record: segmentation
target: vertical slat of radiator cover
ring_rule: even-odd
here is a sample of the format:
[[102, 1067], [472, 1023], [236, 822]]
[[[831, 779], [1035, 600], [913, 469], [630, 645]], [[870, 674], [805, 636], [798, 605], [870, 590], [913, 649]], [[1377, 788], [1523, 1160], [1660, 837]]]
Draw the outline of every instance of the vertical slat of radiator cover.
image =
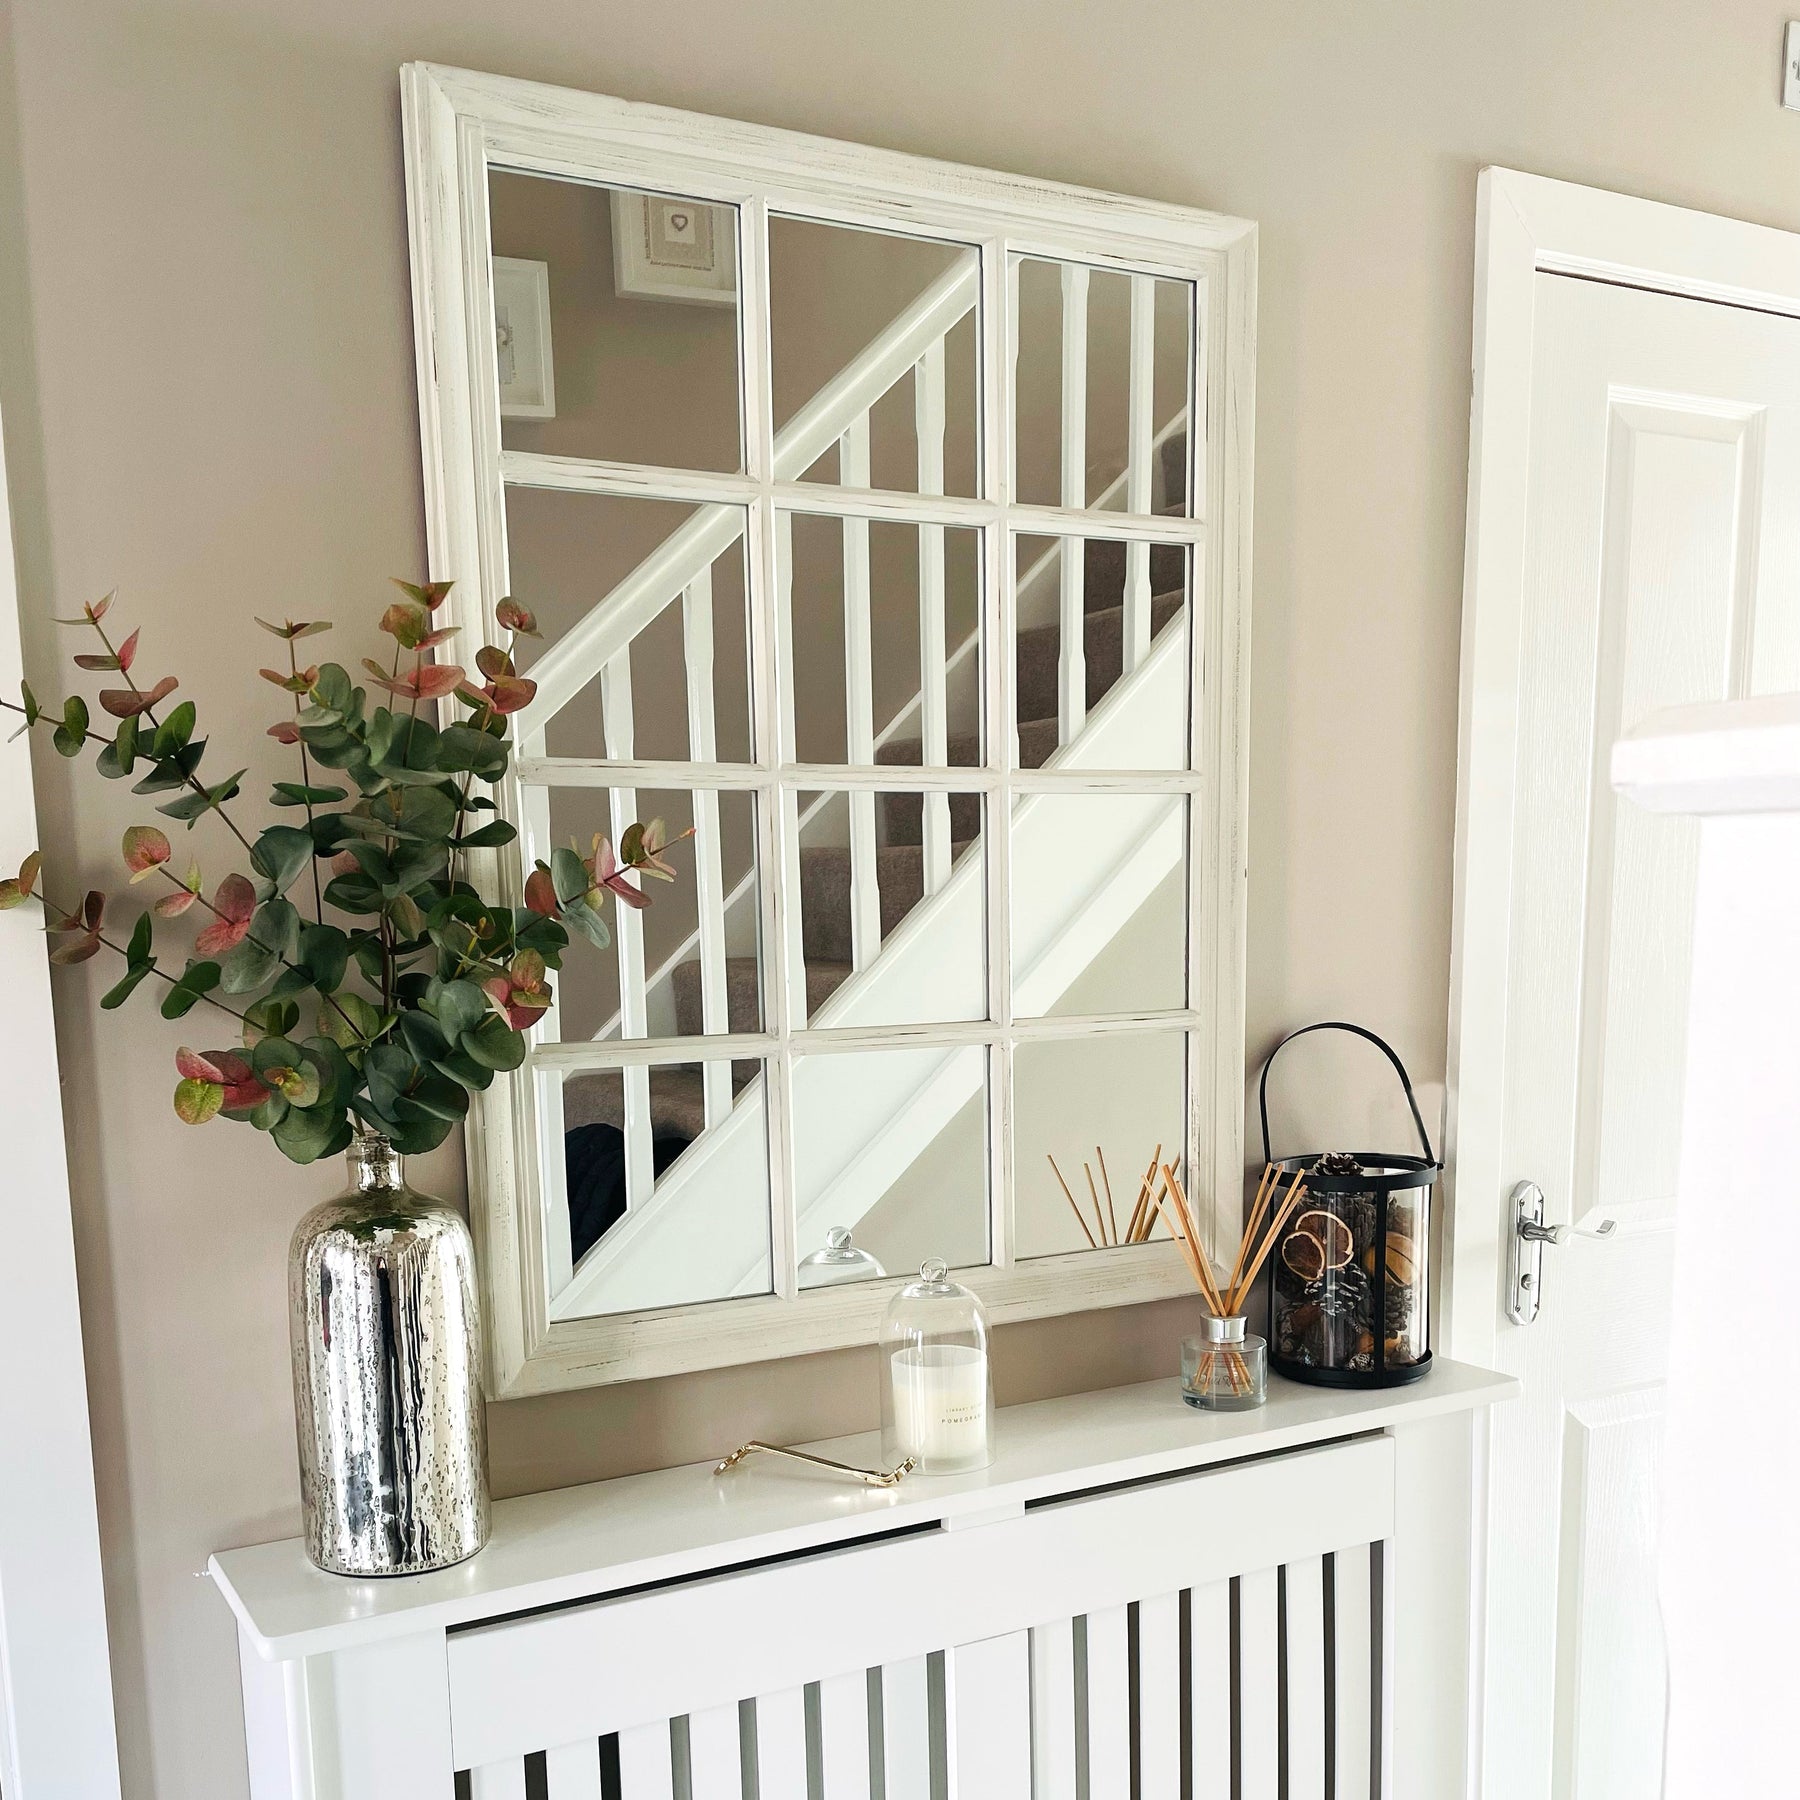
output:
[[525, 1800], [526, 1790], [523, 1757], [469, 1770], [470, 1800]]
[[1144, 1599], [1139, 1604], [1139, 1728], [1141, 1800], [1180, 1800], [1180, 1689], [1179, 1594], [1171, 1593]]
[[871, 1750], [867, 1671], [859, 1670], [823, 1680], [819, 1685], [822, 1785], [824, 1800], [871, 1800]]
[[947, 1655], [947, 1734], [950, 1756], [949, 1800], [1032, 1800], [1030, 1669], [1029, 1632], [1020, 1631], [955, 1647]]
[[1094, 1612], [1087, 1618], [1088, 1800], [1130, 1800], [1130, 1695], [1127, 1609], [1121, 1606]]
[[601, 1800], [600, 1752], [598, 1738], [591, 1738], [547, 1750], [545, 1758], [548, 1800]]
[[1034, 1627], [1031, 1632], [1032, 1800], [1076, 1800], [1075, 1656], [1073, 1619], [1061, 1619]]
[[1372, 1665], [1371, 1559], [1367, 1545], [1337, 1550], [1332, 1559], [1334, 1689], [1335, 1701], [1335, 1800], [1371, 1800], [1371, 1725], [1374, 1709]]
[[[870, 528], [867, 519], [847, 518], [843, 522], [843, 599], [846, 695], [846, 761], [862, 768], [874, 763], [873, 683], [870, 566]], [[881, 913], [877, 866], [876, 795], [871, 790], [855, 790], [849, 794], [852, 964], [860, 972], [881, 952]], [[865, 488], [869, 485], [870, 423], [866, 412], [843, 434], [840, 445], [842, 479], [846, 487]]]
[[1230, 1599], [1230, 1581], [1220, 1581], [1191, 1589], [1190, 1614], [1193, 1800], [1231, 1800], [1232, 1681]]
[[918, 1657], [887, 1665], [882, 1670], [883, 1761], [885, 1781], [885, 1800], [932, 1800], [930, 1777], [930, 1715], [927, 1659]]
[[[919, 619], [921, 764], [940, 767], [948, 762], [945, 594], [945, 527], [926, 523], [919, 528]], [[940, 338], [915, 365], [915, 414], [917, 449], [918, 489], [921, 495], [941, 495], [944, 490], [945, 388], [945, 346]], [[951, 843], [949, 795], [928, 790], [922, 797], [923, 893], [928, 897], [935, 894], [949, 876]]]
[[1285, 1581], [1288, 1800], [1325, 1800], [1325, 1659], [1326, 1653], [1322, 1557], [1311, 1557], [1287, 1564]]
[[[650, 1070], [639, 1064], [622, 1070], [625, 1118], [626, 1196], [628, 1210], [648, 1203], [655, 1181], [650, 1102]], [[621, 904], [613, 909], [612, 929], [616, 940], [620, 987], [620, 1033], [626, 1039], [648, 1036], [648, 1013], [645, 981], [642, 920], [634, 910]], [[623, 649], [601, 666], [601, 686], [606, 754], [612, 760], [629, 760], [636, 754], [630, 650]], [[638, 800], [633, 789], [610, 789], [610, 817], [615, 848], [634, 819]]]
[[618, 1733], [618, 1750], [621, 1800], [673, 1800], [674, 1790], [671, 1733], [668, 1721], [655, 1721], [644, 1725], [623, 1729]]
[[688, 1800], [742, 1800], [742, 1757], [738, 1707], [734, 1704], [715, 1707], [688, 1716], [688, 1736], [690, 1788]]
[[[1061, 504], [1077, 511], [1086, 506], [1086, 423], [1089, 271], [1084, 266], [1062, 265], [1062, 311]], [[1061, 541], [1060, 580], [1059, 744], [1068, 744], [1084, 725], [1086, 709], [1085, 620], [1085, 550], [1080, 539], [1066, 538]]]
[[804, 1688], [796, 1687], [761, 1696], [755, 1702], [756, 1730], [756, 1762], [759, 1800], [807, 1800], [807, 1757]]
[[1270, 1568], [1239, 1577], [1239, 1644], [1240, 1800], [1278, 1800], [1279, 1727], [1278, 1570]]

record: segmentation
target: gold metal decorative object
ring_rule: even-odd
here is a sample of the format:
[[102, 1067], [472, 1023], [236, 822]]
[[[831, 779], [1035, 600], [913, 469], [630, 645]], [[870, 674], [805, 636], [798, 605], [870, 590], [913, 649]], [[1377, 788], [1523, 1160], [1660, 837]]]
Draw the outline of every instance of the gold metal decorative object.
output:
[[801, 1451], [753, 1440], [733, 1452], [716, 1466], [714, 1475], [722, 1475], [736, 1467], [752, 1454], [758, 1452], [796, 1461], [849, 1477], [865, 1485], [880, 1488], [895, 1488], [916, 1466], [916, 1458], [908, 1457], [891, 1470], [867, 1469], [849, 1465]]

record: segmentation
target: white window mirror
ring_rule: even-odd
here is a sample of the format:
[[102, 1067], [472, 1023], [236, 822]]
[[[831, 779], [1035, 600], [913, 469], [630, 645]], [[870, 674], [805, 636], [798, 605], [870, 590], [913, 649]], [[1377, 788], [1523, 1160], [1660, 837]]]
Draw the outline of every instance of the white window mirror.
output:
[[[894, 1281], [941, 1254], [1001, 1322], [1178, 1294], [1189, 1280], [1166, 1235], [1130, 1241], [1138, 1185], [1156, 1144], [1227, 1233], [1241, 1201], [1246, 674], [1255, 232], [1247, 222], [466, 72], [413, 64], [404, 80], [430, 561], [471, 638], [511, 593], [545, 624], [503, 804], [522, 836], [481, 871], [495, 896], [515, 903], [534, 858], [645, 816], [693, 829], [676, 890], [647, 913], [616, 915], [613, 952], [570, 955], [522, 1070], [477, 1099], [467, 1136], [496, 1395], [522, 1394], [871, 1341]], [[503, 405], [496, 355], [495, 270], [546, 266], [544, 412]]]

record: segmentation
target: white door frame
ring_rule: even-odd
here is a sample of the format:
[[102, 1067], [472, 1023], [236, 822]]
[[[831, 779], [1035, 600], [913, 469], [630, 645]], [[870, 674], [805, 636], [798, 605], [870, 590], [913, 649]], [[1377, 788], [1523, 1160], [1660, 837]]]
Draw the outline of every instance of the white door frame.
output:
[[1514, 654], [1522, 619], [1537, 275], [1554, 272], [1800, 317], [1800, 235], [1498, 168], [1483, 170], [1478, 191], [1472, 413], [1462, 658], [1446, 1115], [1447, 1255], [1442, 1301], [1442, 1345], [1455, 1358], [1489, 1366], [1495, 1354], [1504, 1275], [1502, 1121], [1518, 695]]
[[[62, 1110], [45, 940], [34, 919], [22, 910], [0, 920], [0, 1090], [7, 1102], [7, 1179], [0, 1206], [0, 1487], [0, 1789], [8, 1800], [116, 1800], [120, 1787]], [[29, 753], [23, 742], [11, 747], [0, 784], [0, 864], [9, 876], [39, 837]], [[16, 695], [23, 665], [10, 515], [0, 451], [0, 691]]]

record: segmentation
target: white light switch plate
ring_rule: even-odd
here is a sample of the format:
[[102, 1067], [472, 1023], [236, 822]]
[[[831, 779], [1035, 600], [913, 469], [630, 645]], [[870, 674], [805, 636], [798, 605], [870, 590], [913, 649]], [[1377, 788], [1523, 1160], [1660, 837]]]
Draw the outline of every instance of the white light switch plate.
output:
[[1782, 102], [1785, 108], [1800, 111], [1800, 19], [1786, 24]]

